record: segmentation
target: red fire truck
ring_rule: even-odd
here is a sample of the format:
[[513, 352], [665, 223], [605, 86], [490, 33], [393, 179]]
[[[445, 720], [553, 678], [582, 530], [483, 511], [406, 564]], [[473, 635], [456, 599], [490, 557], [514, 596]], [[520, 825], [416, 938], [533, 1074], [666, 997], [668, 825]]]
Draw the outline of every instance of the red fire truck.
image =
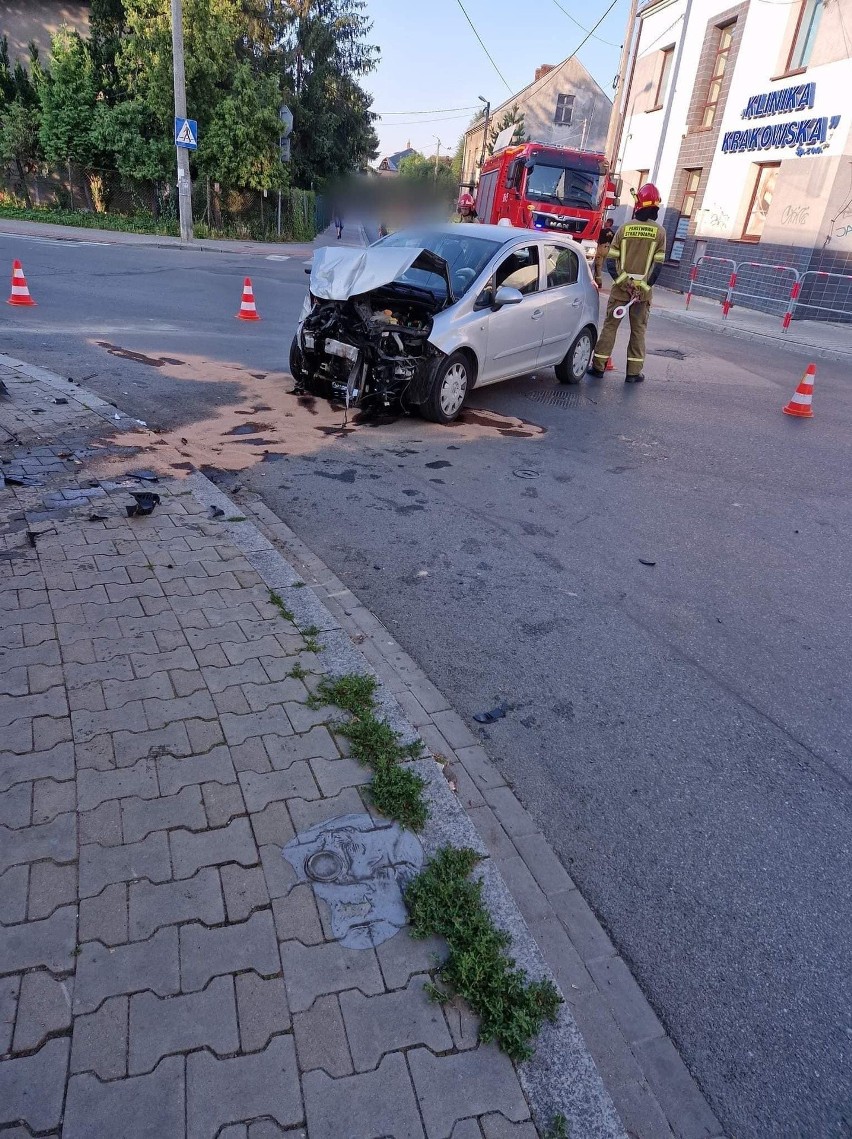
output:
[[483, 163], [476, 198], [476, 211], [482, 223], [496, 223], [505, 218], [517, 227], [541, 229], [568, 234], [584, 246], [587, 256], [592, 256], [605, 213], [614, 206], [616, 188], [608, 173], [609, 169], [604, 155], [532, 143], [502, 149]]

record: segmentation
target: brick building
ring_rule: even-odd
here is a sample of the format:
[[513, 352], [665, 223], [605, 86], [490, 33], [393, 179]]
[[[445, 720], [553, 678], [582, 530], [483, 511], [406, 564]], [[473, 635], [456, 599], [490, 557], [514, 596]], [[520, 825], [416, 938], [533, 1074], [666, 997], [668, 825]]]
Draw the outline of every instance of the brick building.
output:
[[735, 303], [774, 312], [782, 308], [796, 279], [802, 282], [796, 317], [852, 321], [852, 279], [839, 276], [852, 273], [852, 36], [852, 0], [793, 0], [784, 4], [753, 0], [651, 0], [640, 11], [616, 165], [622, 176], [621, 216], [628, 214], [632, 190], [649, 177], [661, 190], [669, 248], [661, 283], [684, 290], [693, 265], [702, 257], [698, 278], [707, 294], [721, 296], [734, 264], [738, 269]]

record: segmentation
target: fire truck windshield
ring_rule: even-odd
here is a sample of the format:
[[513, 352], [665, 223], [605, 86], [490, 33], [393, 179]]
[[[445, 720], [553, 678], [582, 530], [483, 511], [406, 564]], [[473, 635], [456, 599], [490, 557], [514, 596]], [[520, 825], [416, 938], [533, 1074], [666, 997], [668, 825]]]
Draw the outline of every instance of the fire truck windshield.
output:
[[574, 205], [584, 209], [595, 210], [599, 204], [602, 178], [595, 174], [559, 166], [536, 163], [529, 173], [526, 188], [526, 196], [529, 200], [548, 202], [561, 205]]

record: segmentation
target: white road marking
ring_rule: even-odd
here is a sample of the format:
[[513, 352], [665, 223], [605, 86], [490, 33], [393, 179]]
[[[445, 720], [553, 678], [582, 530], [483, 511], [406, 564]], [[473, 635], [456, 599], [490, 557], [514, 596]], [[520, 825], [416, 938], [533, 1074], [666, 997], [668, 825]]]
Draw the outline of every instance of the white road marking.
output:
[[291, 259], [289, 255], [268, 255], [264, 258], [269, 261], [277, 261], [281, 262], [290, 260]]

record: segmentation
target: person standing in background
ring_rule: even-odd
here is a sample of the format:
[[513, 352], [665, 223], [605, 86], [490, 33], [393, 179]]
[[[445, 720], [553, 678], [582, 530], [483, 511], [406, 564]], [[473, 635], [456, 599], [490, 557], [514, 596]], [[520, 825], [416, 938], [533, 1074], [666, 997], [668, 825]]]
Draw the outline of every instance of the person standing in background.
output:
[[593, 272], [595, 283], [600, 290], [602, 286], [602, 269], [608, 255], [615, 233], [612, 218], [607, 218], [600, 232], [594, 258]]

